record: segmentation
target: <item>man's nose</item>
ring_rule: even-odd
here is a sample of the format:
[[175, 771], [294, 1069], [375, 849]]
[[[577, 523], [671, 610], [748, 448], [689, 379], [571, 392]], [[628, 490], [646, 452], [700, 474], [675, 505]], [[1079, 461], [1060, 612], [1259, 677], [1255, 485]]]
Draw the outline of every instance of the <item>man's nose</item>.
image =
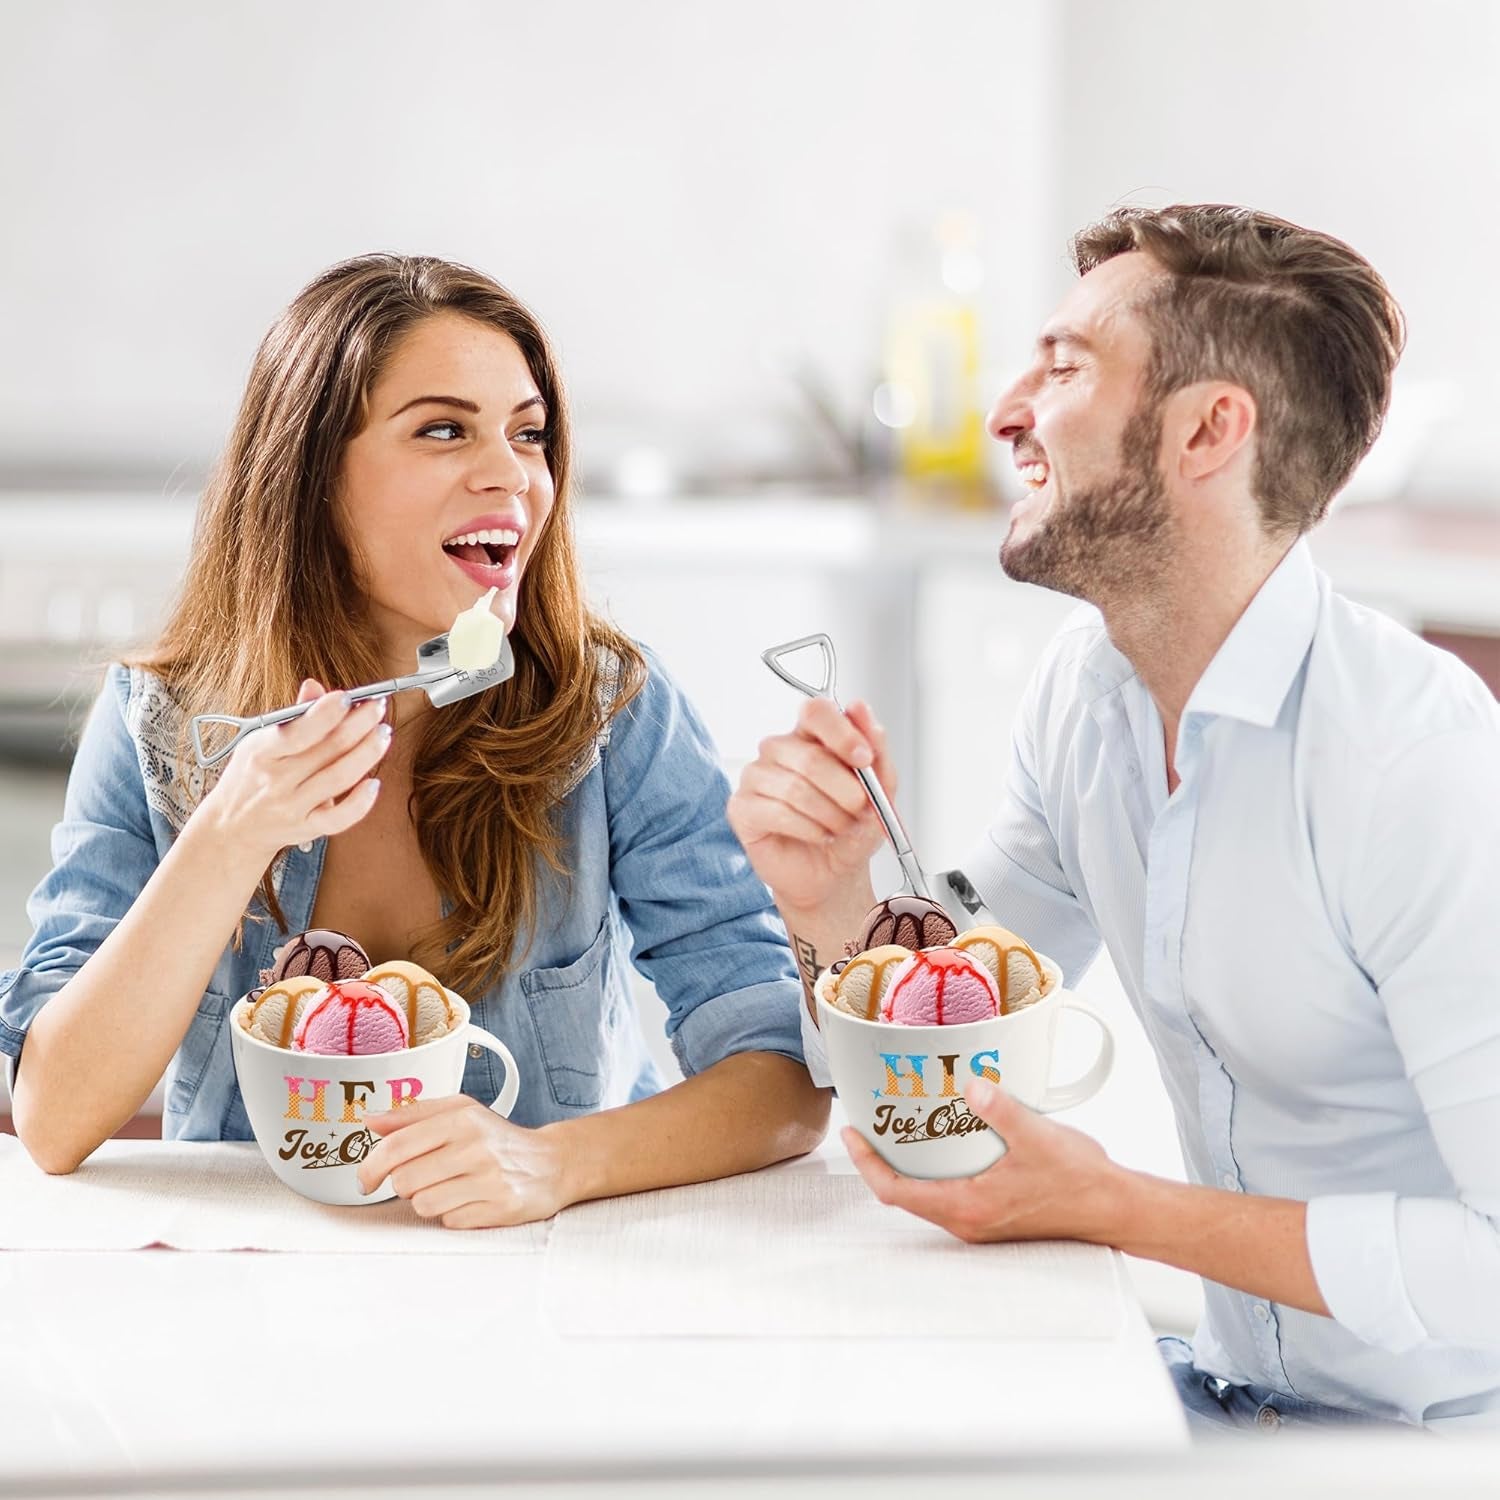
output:
[[997, 398], [987, 418], [986, 427], [991, 436], [1002, 442], [1014, 443], [1019, 436], [1034, 427], [1034, 419], [1022, 380], [1017, 380]]

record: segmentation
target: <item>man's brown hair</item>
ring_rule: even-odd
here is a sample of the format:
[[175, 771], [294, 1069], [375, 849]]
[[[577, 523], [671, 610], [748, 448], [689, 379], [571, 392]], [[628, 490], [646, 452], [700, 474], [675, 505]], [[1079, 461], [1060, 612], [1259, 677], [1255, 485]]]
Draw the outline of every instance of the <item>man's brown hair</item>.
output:
[[1079, 275], [1124, 252], [1143, 251], [1167, 273], [1138, 307], [1153, 338], [1145, 395], [1153, 404], [1179, 388], [1203, 380], [1227, 380], [1248, 390], [1257, 405], [1257, 443], [1252, 483], [1267, 534], [1299, 534], [1317, 523], [1379, 434], [1389, 404], [1392, 376], [1406, 337], [1401, 310], [1373, 266], [1338, 239], [1261, 212], [1226, 205], [1176, 205], [1161, 210], [1125, 207], [1078, 233], [1071, 246]]

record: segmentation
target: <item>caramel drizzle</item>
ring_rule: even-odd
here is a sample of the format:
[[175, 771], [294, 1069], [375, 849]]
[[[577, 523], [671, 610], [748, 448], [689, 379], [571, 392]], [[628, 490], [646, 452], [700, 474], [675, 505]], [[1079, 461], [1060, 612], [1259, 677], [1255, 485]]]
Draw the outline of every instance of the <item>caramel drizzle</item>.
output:
[[997, 972], [1001, 1014], [1008, 1013], [1009, 987], [1009, 956], [1014, 953], [1023, 953], [1036, 971], [1039, 990], [1045, 988], [1046, 976], [1036, 955], [1024, 942], [1009, 948], [1002, 947], [991, 937], [976, 938], [967, 944], [954, 944], [964, 951], [984, 945], [994, 948], [998, 955]]
[[852, 960], [839, 976], [840, 984], [838, 993], [842, 993], [842, 982], [858, 963], [870, 967], [872, 974], [863, 1019], [874, 1020], [878, 1009], [882, 978], [888, 969], [905, 961], [906, 954], [901, 956], [889, 956], [878, 961], [865, 959]]

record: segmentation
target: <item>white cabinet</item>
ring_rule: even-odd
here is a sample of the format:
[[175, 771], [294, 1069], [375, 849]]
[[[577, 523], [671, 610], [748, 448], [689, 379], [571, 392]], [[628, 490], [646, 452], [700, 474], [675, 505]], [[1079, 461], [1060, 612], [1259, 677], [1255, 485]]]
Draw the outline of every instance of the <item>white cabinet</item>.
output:
[[1064, 596], [1008, 580], [995, 560], [962, 561], [933, 558], [923, 567], [916, 585], [916, 644], [914, 665], [918, 727], [916, 735], [917, 793], [913, 814], [924, 860], [934, 869], [959, 865], [987, 825], [1005, 778], [1013, 722], [1023, 693], [1042, 650], [1078, 602]]

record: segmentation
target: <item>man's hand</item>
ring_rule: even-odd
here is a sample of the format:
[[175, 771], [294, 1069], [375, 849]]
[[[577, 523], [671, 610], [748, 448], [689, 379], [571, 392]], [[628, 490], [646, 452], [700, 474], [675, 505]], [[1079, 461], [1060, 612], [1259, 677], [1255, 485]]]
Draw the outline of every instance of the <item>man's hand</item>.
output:
[[887, 757], [885, 733], [864, 703], [852, 703], [846, 715], [827, 699], [813, 699], [803, 706], [794, 732], [762, 740], [757, 758], [746, 766], [727, 807], [727, 817], [758, 875], [770, 889], [783, 911], [815, 912], [850, 903], [850, 891], [861, 912], [870, 905], [868, 863], [884, 837], [881, 824], [853, 769], [871, 766], [889, 796], [895, 796], [895, 775]]
[[970, 1243], [1040, 1239], [1070, 1239], [1111, 1246], [1129, 1254], [1166, 1263], [1252, 1295], [1326, 1317], [1330, 1312], [1312, 1271], [1306, 1240], [1306, 1203], [1172, 1182], [1118, 1166], [1089, 1136], [1031, 1111], [998, 1086], [976, 1079], [965, 1088], [965, 1102], [1005, 1140], [1008, 1150], [991, 1168], [971, 1178], [934, 1181], [911, 1179], [891, 1169], [851, 1127], [841, 1133], [854, 1164], [881, 1202], [906, 1209]]
[[859, 1172], [881, 1202], [906, 1209], [970, 1243], [1040, 1239], [1074, 1239], [1106, 1243], [1123, 1173], [1091, 1137], [1031, 1111], [999, 1086], [975, 1078], [965, 1090], [965, 1102], [1003, 1138], [1008, 1150], [991, 1168], [971, 1178], [932, 1181], [909, 1178], [891, 1169], [853, 1128], [846, 1128], [841, 1136]]
[[389, 1175], [393, 1189], [423, 1218], [438, 1218], [448, 1228], [483, 1228], [515, 1225], [550, 1218], [573, 1200], [567, 1193], [562, 1156], [548, 1132], [518, 1127], [464, 1094], [418, 1102], [366, 1118], [366, 1127], [381, 1140], [359, 1167], [360, 1187], [368, 1194]]

